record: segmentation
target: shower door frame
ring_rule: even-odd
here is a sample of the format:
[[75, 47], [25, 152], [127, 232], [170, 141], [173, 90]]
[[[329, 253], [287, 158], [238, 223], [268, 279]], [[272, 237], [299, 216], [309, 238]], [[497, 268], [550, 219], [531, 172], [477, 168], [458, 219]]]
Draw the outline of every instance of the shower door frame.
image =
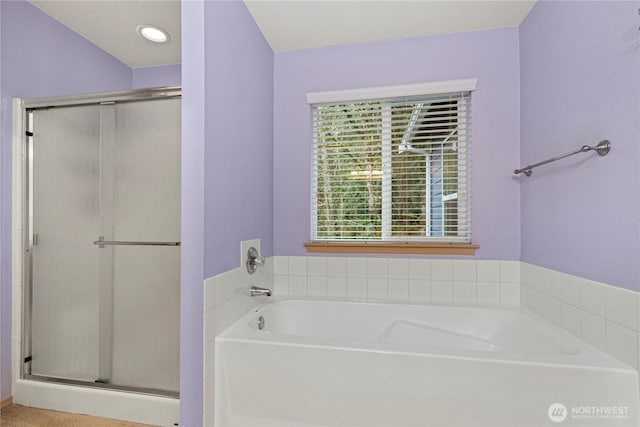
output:
[[14, 387], [19, 380], [25, 380], [102, 389], [173, 398], [179, 398], [179, 392], [133, 387], [44, 376], [31, 374], [30, 370], [32, 306], [32, 249], [34, 245], [33, 220], [33, 152], [30, 111], [49, 108], [121, 103], [151, 100], [181, 98], [182, 92], [181, 85], [125, 91], [109, 92], [70, 96], [29, 99], [13, 99], [13, 204], [12, 271], [13, 293], [13, 381]]

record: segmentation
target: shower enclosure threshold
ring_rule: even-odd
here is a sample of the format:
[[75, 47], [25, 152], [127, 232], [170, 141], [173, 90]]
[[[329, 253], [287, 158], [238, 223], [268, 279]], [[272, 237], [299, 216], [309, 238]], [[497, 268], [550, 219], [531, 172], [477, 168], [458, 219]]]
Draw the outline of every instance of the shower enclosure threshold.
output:
[[14, 403], [25, 406], [103, 417], [157, 426], [173, 426], [179, 424], [179, 416], [180, 400], [174, 397], [161, 396], [135, 392], [116, 390], [93, 386], [86, 386], [74, 384], [63, 384], [55, 382], [26, 379], [20, 379], [15, 382], [13, 387]]
[[72, 386], [96, 388], [110, 390], [156, 396], [160, 396], [179, 399], [180, 395], [178, 391], [174, 391], [137, 387], [116, 385], [106, 382], [95, 381], [95, 382], [70, 379], [66, 378], [43, 376], [42, 375], [24, 375], [24, 379], [34, 381], [60, 384]]

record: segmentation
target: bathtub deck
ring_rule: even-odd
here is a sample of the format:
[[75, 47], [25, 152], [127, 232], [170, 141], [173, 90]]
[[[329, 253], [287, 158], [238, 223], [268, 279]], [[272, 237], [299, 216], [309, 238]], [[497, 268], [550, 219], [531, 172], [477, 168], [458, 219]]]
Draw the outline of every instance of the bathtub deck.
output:
[[3, 427], [29, 427], [52, 426], [78, 427], [82, 426], [101, 427], [153, 427], [146, 424], [133, 423], [105, 418], [86, 416], [88, 415], [72, 414], [63, 412], [33, 408], [17, 405], [12, 405], [1, 410], [0, 415], [0, 424]]

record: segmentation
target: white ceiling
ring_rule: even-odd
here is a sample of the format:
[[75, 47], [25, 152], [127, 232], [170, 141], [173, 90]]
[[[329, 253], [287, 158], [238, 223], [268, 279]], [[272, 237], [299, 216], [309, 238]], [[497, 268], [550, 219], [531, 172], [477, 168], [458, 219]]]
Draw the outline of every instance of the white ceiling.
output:
[[[70, 1], [66, 0], [31, 0], [32, 4], [131, 67], [142, 67], [160, 65], [176, 64], [181, 62], [181, 49], [180, 0], [119, 0], [115, 1], [95, 0]], [[162, 28], [170, 34], [170, 43], [159, 44], [148, 41], [139, 36], [136, 29], [140, 24], [148, 24]]]
[[[374, 41], [378, 41], [519, 25], [532, 7], [536, 0], [287, 0], [245, 0], [246, 5], [272, 48], [276, 52]], [[37, 7], [131, 67], [141, 67], [181, 63], [181, 43], [180, 0], [29, 0]], [[144, 40], [137, 34], [136, 27], [141, 24], [149, 24], [165, 29], [171, 36], [169, 44], [157, 44]]]
[[477, 0], [466, 1], [452, 0], [388, 0], [384, 1], [322, 0], [274, 1], [270, 0], [244, 0], [274, 52], [374, 41], [379, 41], [493, 28], [516, 26], [520, 24], [534, 4], [536, 0], [501, 0], [497, 1]]

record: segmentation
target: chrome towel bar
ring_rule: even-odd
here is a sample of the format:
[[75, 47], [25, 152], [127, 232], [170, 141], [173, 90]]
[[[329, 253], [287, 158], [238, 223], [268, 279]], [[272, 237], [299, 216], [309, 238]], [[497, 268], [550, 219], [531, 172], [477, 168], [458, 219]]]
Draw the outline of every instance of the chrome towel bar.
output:
[[92, 243], [100, 248], [104, 248], [106, 246], [116, 246], [120, 245], [129, 246], [180, 246], [181, 242], [180, 241], [166, 242], [140, 241], [106, 241], [103, 236], [99, 236], [98, 240]]
[[514, 174], [518, 174], [523, 173], [527, 176], [531, 176], [533, 169], [539, 166], [547, 164], [579, 153], [592, 151], [596, 151], [598, 155], [603, 156], [607, 155], [611, 148], [611, 143], [607, 140], [601, 140], [595, 147], [591, 146], [585, 145], [578, 149], [569, 153], [555, 157], [549, 159], [544, 161], [523, 167], [523, 168], [514, 170]]

